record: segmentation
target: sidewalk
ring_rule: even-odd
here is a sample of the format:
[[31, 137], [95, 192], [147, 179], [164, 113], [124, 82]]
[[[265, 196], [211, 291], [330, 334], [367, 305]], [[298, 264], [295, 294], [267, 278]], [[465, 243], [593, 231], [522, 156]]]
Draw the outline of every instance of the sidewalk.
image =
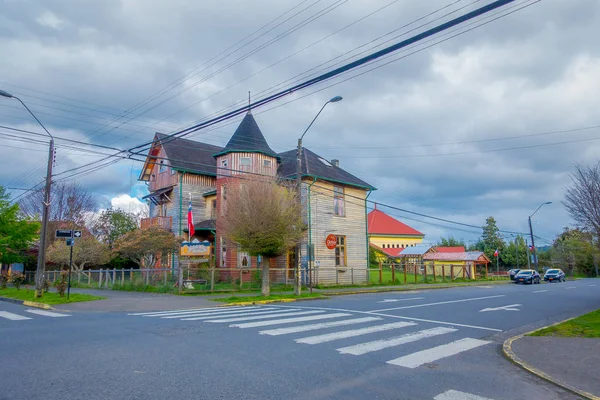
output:
[[508, 345], [512, 350], [512, 355], [506, 354], [517, 363], [522, 362], [522, 366], [535, 374], [560, 385], [587, 398], [594, 399], [600, 399], [600, 379], [598, 379], [598, 369], [600, 365], [600, 339], [588, 338], [574, 338], [545, 336], [539, 337], [535, 336], [521, 336]]

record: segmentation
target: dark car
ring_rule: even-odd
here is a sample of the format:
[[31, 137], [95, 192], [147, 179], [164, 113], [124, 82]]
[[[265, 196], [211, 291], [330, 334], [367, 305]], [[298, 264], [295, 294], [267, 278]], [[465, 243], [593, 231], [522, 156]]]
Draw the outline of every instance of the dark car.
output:
[[541, 282], [541, 278], [538, 272], [534, 270], [521, 270], [515, 277], [515, 278], [514, 282], [518, 284], [518, 283], [531, 284], [538, 284]]
[[565, 276], [564, 272], [560, 269], [548, 269], [544, 275], [544, 281], [551, 282], [564, 282], [566, 277]]
[[510, 271], [509, 269], [509, 274], [510, 280], [513, 280], [514, 282], [515, 277], [521, 269], [511, 269]]

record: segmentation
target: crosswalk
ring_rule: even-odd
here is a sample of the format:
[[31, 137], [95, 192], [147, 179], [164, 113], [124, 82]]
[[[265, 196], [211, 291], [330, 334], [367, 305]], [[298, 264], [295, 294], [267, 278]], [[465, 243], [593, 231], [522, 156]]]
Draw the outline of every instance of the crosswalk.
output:
[[[440, 346], [440, 339], [446, 341], [445, 335], [450, 335], [455, 339], [460, 327], [453, 326], [431, 326], [420, 321], [402, 321], [386, 316], [374, 315], [367, 312], [339, 311], [324, 309], [310, 309], [299, 307], [254, 306], [233, 306], [227, 307], [132, 313], [127, 315], [138, 317], [188, 321], [210, 324], [225, 324], [229, 327], [247, 330], [257, 329], [259, 335], [290, 337], [295, 344], [316, 346], [328, 343], [333, 345], [338, 353], [342, 355], [361, 356], [379, 352], [387, 357], [397, 356], [384, 362], [390, 365], [412, 369], [460, 354], [488, 344], [488, 341], [467, 337], [456, 340], [451, 339]], [[405, 349], [424, 346], [426, 347], [410, 353]], [[433, 347], [427, 347], [430, 340], [434, 341]]]
[[70, 317], [71, 315], [53, 312], [44, 310], [32, 309], [27, 309], [22, 311], [27, 314], [24, 315], [6, 311], [0, 311], [0, 318], [5, 320], [14, 321], [19, 321], [30, 320], [37, 316], [47, 317], [51, 318], [55, 318]]

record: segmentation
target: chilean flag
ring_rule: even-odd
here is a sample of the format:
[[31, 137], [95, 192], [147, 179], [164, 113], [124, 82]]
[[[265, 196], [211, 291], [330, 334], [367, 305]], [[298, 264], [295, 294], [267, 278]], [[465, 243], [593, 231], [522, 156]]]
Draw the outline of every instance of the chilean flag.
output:
[[529, 246], [530, 253], [531, 251], [533, 254], [534, 249], [534, 246]]
[[499, 252], [498, 249], [497, 249], [494, 254], [494, 257], [498, 257], [499, 256]]
[[195, 231], [193, 221], [192, 207], [192, 203], [190, 200], [189, 205], [187, 217], [188, 221], [187, 223], [188, 225], [189, 237], [191, 238], [195, 233]]

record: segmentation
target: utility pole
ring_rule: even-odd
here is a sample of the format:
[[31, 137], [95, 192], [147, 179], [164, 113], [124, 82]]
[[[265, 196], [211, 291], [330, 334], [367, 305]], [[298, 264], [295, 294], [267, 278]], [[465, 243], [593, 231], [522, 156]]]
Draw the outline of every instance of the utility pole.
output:
[[53, 137], [46, 128], [21, 99], [5, 91], [0, 90], [0, 96], [8, 98], [13, 98], [19, 101], [45, 131], [50, 138], [49, 147], [49, 151], [44, 195], [42, 217], [42, 221], [40, 233], [40, 240], [38, 254], [37, 265], [35, 277], [36, 288], [35, 293], [35, 298], [41, 297], [43, 293], [43, 286], [45, 278], [46, 241], [46, 237], [49, 214], [50, 199], [52, 172], [54, 153], [54, 139]]
[[534, 213], [530, 215], [528, 219], [530, 232], [533, 253], [535, 270], [538, 271], [539, 269], [539, 263], [537, 254], [537, 250], [535, 246], [531, 218], [536, 214], [539, 209], [545, 205], [548, 205], [553, 203], [551, 202], [545, 202], [540, 205], [534, 212]]
[[[304, 136], [327, 105], [327, 104], [341, 101], [343, 98], [340, 96], [336, 96], [325, 103], [298, 140], [297, 148], [296, 177], [296, 185], [298, 201], [302, 211], [302, 197], [301, 174], [301, 163], [303, 146], [302, 141]], [[300, 241], [296, 247], [294, 290], [295, 295], [301, 295], [301, 252], [302, 246]], [[307, 262], [310, 256], [310, 249], [307, 249]]]
[[529, 250], [529, 246], [527, 240], [525, 240], [527, 255], [528, 270], [529, 269], [531, 269], [530, 257]]
[[519, 252], [518, 235], [515, 239], [516, 251], [516, 269], [519, 269]]

